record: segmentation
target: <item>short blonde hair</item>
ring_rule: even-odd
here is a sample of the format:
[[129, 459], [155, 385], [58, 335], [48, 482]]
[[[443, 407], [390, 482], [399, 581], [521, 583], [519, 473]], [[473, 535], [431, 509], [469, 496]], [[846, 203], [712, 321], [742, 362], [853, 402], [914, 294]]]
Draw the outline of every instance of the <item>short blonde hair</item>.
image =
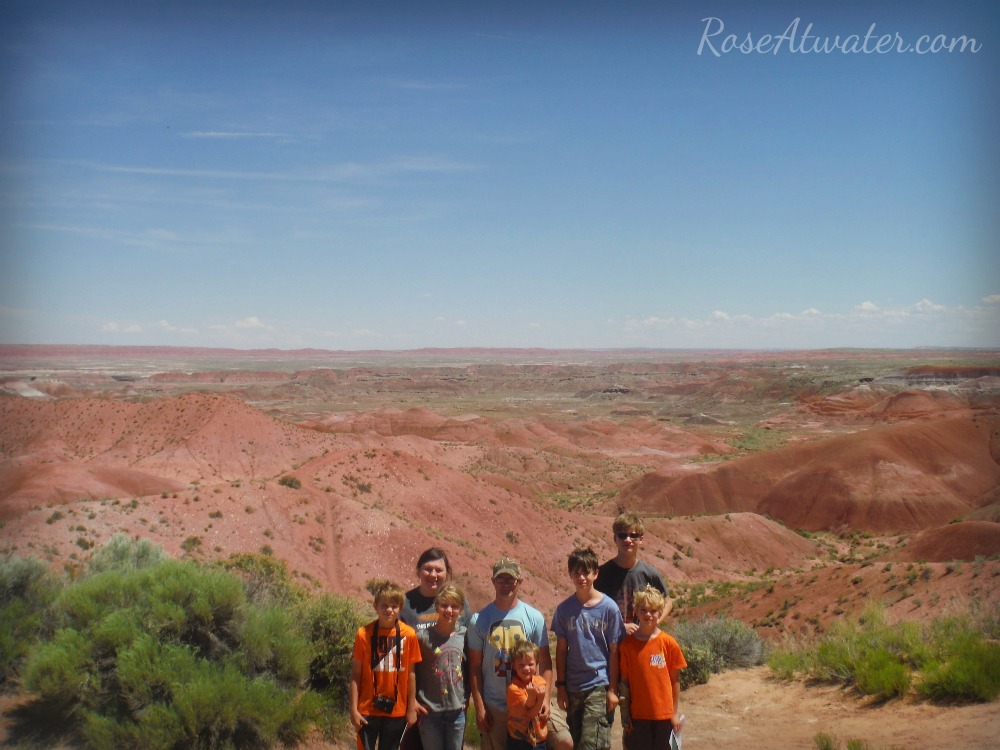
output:
[[539, 657], [540, 649], [538, 645], [527, 639], [522, 639], [515, 644], [512, 648], [510, 657], [512, 666], [518, 660], [529, 656], [533, 658], [537, 661]]
[[366, 589], [372, 594], [374, 603], [377, 607], [380, 601], [384, 601], [389, 604], [394, 604], [402, 606], [405, 600], [405, 592], [401, 586], [386, 579], [371, 579], [366, 585]]
[[453, 584], [445, 584], [438, 592], [434, 600], [435, 607], [441, 603], [449, 603], [454, 604], [460, 607], [464, 607], [466, 600], [465, 595], [459, 587]]
[[665, 607], [666, 599], [663, 593], [648, 584], [645, 588], [635, 593], [634, 600], [633, 609], [637, 612], [639, 608], [656, 611], [662, 613]]

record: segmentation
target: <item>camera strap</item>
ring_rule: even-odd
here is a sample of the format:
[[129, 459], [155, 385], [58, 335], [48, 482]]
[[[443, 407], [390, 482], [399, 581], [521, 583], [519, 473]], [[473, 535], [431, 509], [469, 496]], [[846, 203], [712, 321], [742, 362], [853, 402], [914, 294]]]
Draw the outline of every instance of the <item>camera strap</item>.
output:
[[[378, 689], [376, 677], [376, 669], [378, 664], [384, 656], [390, 655], [392, 649], [391, 647], [383, 654], [379, 651], [377, 646], [379, 625], [377, 618], [372, 624], [370, 651], [371, 651], [371, 668], [373, 683], [373, 695], [378, 696]], [[395, 683], [394, 700], [398, 698], [398, 689], [399, 673], [401, 665], [401, 638], [398, 620], [395, 625], [395, 649], [396, 653], [395, 672], [396, 672]]]

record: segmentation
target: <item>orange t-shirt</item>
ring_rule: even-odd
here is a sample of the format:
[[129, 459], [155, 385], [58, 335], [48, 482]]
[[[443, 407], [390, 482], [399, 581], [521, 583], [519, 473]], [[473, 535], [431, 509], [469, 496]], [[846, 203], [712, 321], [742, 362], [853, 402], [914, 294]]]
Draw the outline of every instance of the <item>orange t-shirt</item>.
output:
[[687, 664], [679, 645], [675, 639], [661, 630], [646, 642], [632, 635], [625, 638], [619, 645], [620, 669], [619, 680], [629, 682], [630, 709], [631, 719], [650, 720], [667, 720], [673, 717], [674, 709], [671, 676], [672, 670], [684, 668]]
[[[526, 717], [528, 696], [525, 687], [519, 684], [520, 678], [515, 676], [507, 689], [508, 727], [508, 735], [516, 739], [526, 741], [532, 746], [537, 745], [545, 741], [547, 737], [547, 723], [537, 716]], [[532, 681], [539, 693], [535, 700], [544, 700], [546, 681], [541, 676], [533, 676]]]
[[[371, 650], [372, 622], [360, 628], [356, 633], [353, 656], [362, 663], [358, 700], [358, 712], [363, 715], [402, 717], [406, 715], [409, 681], [409, 675], [415, 663], [421, 661], [422, 657], [415, 630], [399, 620], [399, 658], [397, 662], [396, 635], [395, 627], [388, 629], [379, 628], [375, 643], [378, 657], [373, 679], [371, 663]], [[387, 713], [376, 710], [373, 702], [376, 682], [379, 695], [391, 698], [395, 695], [396, 701], [392, 711]]]

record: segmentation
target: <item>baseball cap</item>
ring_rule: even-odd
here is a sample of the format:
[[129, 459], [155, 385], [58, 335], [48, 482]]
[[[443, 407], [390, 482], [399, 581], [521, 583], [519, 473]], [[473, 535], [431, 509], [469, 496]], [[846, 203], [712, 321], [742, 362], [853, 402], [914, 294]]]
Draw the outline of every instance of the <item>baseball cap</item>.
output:
[[508, 557], [503, 557], [494, 564], [492, 571], [492, 577], [495, 578], [499, 575], [504, 574], [510, 575], [517, 579], [521, 579], [521, 572], [519, 563], [515, 559]]

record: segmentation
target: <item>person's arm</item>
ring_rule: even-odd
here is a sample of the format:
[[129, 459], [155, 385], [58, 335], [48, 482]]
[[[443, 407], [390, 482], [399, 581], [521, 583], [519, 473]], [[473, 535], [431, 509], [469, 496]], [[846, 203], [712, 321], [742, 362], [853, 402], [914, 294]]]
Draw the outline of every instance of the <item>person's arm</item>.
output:
[[417, 723], [418, 716], [417, 689], [416, 672], [412, 663], [408, 668], [408, 688], [407, 701], [406, 722], [408, 727], [411, 727]]
[[540, 708], [538, 716], [547, 722], [550, 712], [550, 707], [549, 703], [551, 696], [551, 690], [553, 675], [553, 667], [550, 653], [547, 642], [540, 648], [539, 657], [539, 661], [540, 677], [544, 680], [545, 685], [541, 694]]
[[666, 620], [673, 608], [673, 601], [670, 597], [669, 590], [664, 579], [654, 568], [655, 579], [650, 581], [650, 584], [661, 591], [665, 598], [665, 602], [664, 607], [659, 617], [658, 624], [662, 624]]
[[557, 703], [560, 708], [566, 711], [568, 704], [568, 692], [565, 683], [565, 679], [567, 672], [566, 668], [568, 649], [568, 642], [566, 638], [562, 637], [557, 637], [556, 660], [556, 678], [559, 683], [557, 687]]
[[481, 732], [489, 732], [491, 728], [491, 716], [486, 709], [482, 693], [482, 674], [483, 654], [482, 650], [468, 648], [469, 683], [471, 698], [475, 709], [477, 726]]
[[367, 724], [366, 720], [359, 712], [359, 699], [360, 683], [362, 672], [362, 662], [357, 659], [353, 659], [350, 679], [349, 684], [349, 715], [356, 732], [359, 732], [363, 726]]
[[609, 645], [609, 682], [607, 690], [607, 711], [609, 714], [614, 711], [620, 701], [617, 689], [619, 678], [619, 664], [618, 643], [613, 643]]
[[672, 669], [670, 672], [671, 685], [673, 701], [673, 715], [671, 719], [672, 727], [675, 733], [680, 734], [683, 728], [683, 724], [680, 719], [679, 707], [680, 685], [680, 669]]
[[524, 705], [524, 717], [530, 719], [536, 717], [541, 713], [543, 704], [547, 702], [545, 699], [547, 692], [544, 687], [539, 687], [533, 681], [526, 686], [524, 691], [526, 698]]

